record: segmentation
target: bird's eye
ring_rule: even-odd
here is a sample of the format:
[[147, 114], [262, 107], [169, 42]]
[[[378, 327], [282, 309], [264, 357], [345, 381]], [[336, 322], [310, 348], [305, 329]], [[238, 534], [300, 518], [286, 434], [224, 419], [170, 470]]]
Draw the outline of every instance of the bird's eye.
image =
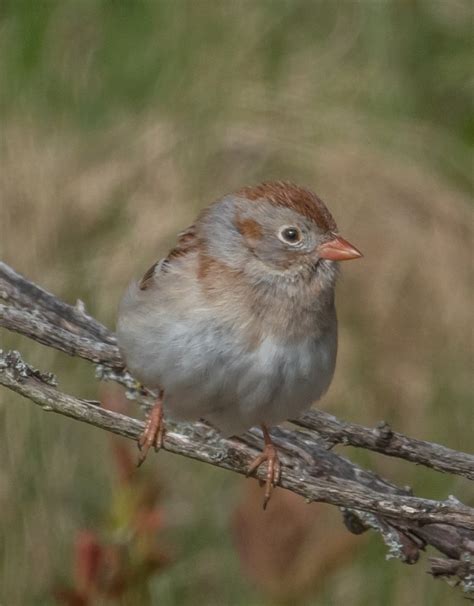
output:
[[288, 244], [292, 245], [296, 245], [301, 241], [302, 237], [301, 231], [296, 227], [291, 226], [287, 227], [284, 227], [280, 230], [279, 235], [280, 240]]

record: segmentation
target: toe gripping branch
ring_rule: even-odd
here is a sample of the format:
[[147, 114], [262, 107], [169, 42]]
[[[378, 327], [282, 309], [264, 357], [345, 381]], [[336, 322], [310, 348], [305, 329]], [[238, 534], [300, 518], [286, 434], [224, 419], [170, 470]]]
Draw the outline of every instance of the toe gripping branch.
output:
[[261, 424], [264, 438], [264, 448], [262, 453], [256, 457], [249, 467], [247, 473], [247, 477], [255, 473], [260, 466], [266, 462], [267, 466], [264, 497], [263, 504], [263, 509], [266, 509], [267, 506], [272, 494], [273, 489], [277, 484], [279, 480], [281, 471], [281, 466], [277, 449], [273, 442], [266, 426]]

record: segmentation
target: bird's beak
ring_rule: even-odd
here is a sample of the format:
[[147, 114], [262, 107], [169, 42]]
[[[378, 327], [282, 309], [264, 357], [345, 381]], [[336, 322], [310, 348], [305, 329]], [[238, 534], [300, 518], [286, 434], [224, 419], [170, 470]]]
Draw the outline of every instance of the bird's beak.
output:
[[363, 256], [361, 252], [346, 240], [339, 236], [335, 236], [333, 239], [320, 245], [317, 250], [320, 258], [335, 261], [344, 261], [359, 258]]

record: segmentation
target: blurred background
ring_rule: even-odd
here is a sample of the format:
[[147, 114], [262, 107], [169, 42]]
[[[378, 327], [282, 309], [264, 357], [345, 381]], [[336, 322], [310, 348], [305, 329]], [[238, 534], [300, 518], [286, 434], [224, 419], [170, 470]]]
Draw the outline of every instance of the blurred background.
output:
[[[0, 5], [0, 257], [20, 272], [68, 301], [83, 300], [89, 312], [113, 329], [118, 298], [133, 275], [138, 276], [173, 245], [176, 232], [190, 224], [199, 208], [237, 187], [270, 179], [290, 179], [314, 189], [329, 204], [343, 234], [365, 253], [364, 259], [345, 268], [339, 289], [340, 351], [335, 381], [321, 405], [336, 415], [369, 425], [384, 418], [399, 430], [458, 449], [472, 450], [472, 220], [471, 207], [474, 118], [471, 105], [473, 4], [470, 0], [260, 1], [3, 0]], [[386, 550], [378, 536], [351, 536], [344, 528], [336, 508], [308, 504], [281, 490], [263, 516], [257, 483], [163, 452], [135, 473], [133, 446], [70, 420], [46, 415], [29, 403], [3, 390], [0, 396], [0, 603], [6, 606], [72, 604], [251, 605], [295, 604], [301, 606], [442, 605], [455, 599], [452, 588], [425, 575], [425, 562], [411, 567], [384, 558]], [[101, 397], [106, 405], [137, 412], [116, 390], [98, 386], [92, 366], [2, 331], [0, 347], [19, 349], [31, 363], [57, 373], [62, 389], [86, 398]], [[473, 504], [466, 481], [346, 447], [344, 454], [425, 496], [442, 499], [451, 493]]]

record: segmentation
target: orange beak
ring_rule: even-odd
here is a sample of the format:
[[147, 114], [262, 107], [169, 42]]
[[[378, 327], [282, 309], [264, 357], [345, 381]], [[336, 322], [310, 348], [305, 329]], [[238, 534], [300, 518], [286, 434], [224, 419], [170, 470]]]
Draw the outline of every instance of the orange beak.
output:
[[333, 239], [319, 246], [317, 250], [320, 258], [335, 261], [344, 261], [359, 258], [363, 256], [361, 252], [346, 240], [339, 236], [335, 236]]

